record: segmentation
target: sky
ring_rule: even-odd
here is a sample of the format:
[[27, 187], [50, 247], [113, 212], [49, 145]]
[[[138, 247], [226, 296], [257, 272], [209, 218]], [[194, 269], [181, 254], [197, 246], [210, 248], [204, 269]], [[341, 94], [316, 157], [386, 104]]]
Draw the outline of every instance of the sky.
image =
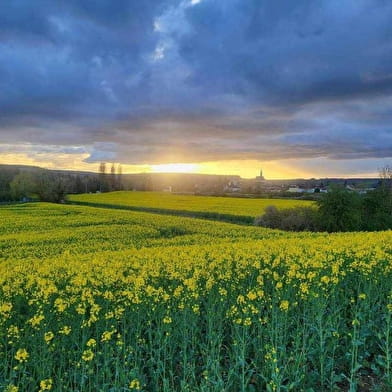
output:
[[387, 0], [152, 0], [0, 0], [0, 163], [37, 165], [49, 168], [76, 169], [97, 171], [100, 161], [122, 163], [125, 172], [178, 171], [256, 176], [261, 168], [267, 178], [376, 176], [380, 168], [392, 162], [392, 2]]

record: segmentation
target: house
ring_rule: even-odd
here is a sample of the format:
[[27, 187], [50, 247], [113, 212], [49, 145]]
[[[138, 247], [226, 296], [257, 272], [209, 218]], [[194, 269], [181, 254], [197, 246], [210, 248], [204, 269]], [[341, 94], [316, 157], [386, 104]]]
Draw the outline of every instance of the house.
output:
[[289, 187], [288, 192], [293, 193], [303, 193], [303, 189], [298, 187], [299, 186], [295, 186], [293, 187]]
[[359, 193], [360, 194], [367, 194], [367, 193], [375, 190], [377, 188], [373, 187], [366, 187], [368, 188], [358, 187], [358, 188], [351, 185], [347, 185], [344, 187], [348, 190]]
[[315, 193], [316, 189], [317, 188], [304, 188], [297, 186], [292, 186], [294, 187], [289, 187], [288, 192], [293, 193]]
[[224, 192], [235, 193], [241, 192], [241, 185], [239, 181], [235, 180], [230, 180], [224, 187]]

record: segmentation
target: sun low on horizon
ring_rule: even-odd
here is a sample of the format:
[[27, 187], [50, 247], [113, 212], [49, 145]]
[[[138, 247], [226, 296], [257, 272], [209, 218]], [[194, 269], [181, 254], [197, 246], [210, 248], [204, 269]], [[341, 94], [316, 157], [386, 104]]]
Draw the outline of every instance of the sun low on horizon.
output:
[[[301, 178], [339, 177], [341, 176], [353, 178], [358, 177], [364, 178], [369, 177], [373, 178], [378, 177], [380, 165], [377, 160], [373, 160], [372, 170], [367, 170], [369, 160], [360, 165], [356, 163], [343, 168], [340, 162], [327, 163], [325, 159], [302, 160], [288, 159], [275, 161], [249, 160], [230, 160], [199, 162], [182, 162], [130, 165], [126, 163], [109, 160], [106, 162], [108, 172], [112, 164], [121, 165], [123, 174], [152, 173], [181, 173], [214, 175], [237, 176], [244, 178], [254, 178], [259, 175], [262, 169], [265, 178], [271, 180]], [[88, 154], [64, 154], [53, 155], [38, 154], [34, 155], [2, 153], [0, 150], [0, 164], [37, 166], [42, 168], [54, 170], [66, 170], [98, 172], [100, 162], [87, 162]]]
[[183, 163], [170, 163], [166, 164], [161, 164], [151, 165], [151, 172], [156, 173], [195, 173], [199, 170], [199, 165], [197, 164]]

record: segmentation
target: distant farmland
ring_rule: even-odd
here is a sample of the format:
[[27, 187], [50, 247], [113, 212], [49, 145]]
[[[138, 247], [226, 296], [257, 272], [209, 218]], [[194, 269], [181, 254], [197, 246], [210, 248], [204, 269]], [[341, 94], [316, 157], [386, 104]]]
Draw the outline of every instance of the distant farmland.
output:
[[169, 193], [121, 191], [108, 193], [73, 195], [69, 197], [69, 201], [95, 206], [101, 205], [109, 207], [126, 207], [131, 209], [148, 211], [153, 212], [163, 212], [177, 214], [182, 213], [199, 217], [215, 218], [232, 221], [239, 221], [245, 223], [252, 223], [255, 217], [262, 214], [265, 208], [270, 205], [275, 205], [278, 209], [314, 205], [312, 201], [273, 199], [258, 199], [227, 197], [199, 196], [187, 195], [178, 195]]

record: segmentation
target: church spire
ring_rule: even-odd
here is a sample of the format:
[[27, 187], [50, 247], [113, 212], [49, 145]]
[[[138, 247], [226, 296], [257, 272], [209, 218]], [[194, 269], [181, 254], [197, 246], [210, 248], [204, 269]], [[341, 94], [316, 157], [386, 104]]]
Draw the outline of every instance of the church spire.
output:
[[263, 171], [264, 170], [260, 169], [260, 173], [259, 176], [256, 177], [256, 180], [259, 181], [264, 181], [265, 179], [263, 175]]

